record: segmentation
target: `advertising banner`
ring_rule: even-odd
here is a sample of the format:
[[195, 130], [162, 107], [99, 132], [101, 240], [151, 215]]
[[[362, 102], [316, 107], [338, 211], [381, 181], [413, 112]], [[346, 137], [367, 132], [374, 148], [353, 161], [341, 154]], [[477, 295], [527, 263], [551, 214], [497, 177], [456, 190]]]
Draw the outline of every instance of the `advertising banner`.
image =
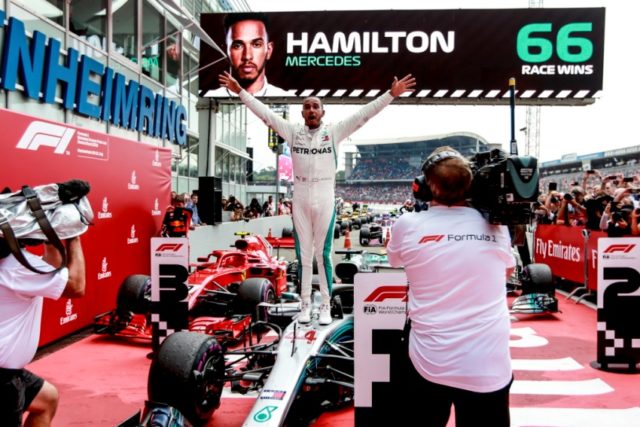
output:
[[581, 227], [573, 227], [549, 225], [538, 225], [535, 232], [534, 249], [534, 258], [536, 263], [543, 263], [548, 265], [551, 269], [554, 276], [562, 277], [568, 280], [578, 283], [584, 283], [585, 253], [584, 255], [585, 241]]
[[0, 109], [0, 122], [5, 124], [0, 144], [5, 162], [0, 173], [0, 186], [18, 190], [23, 185], [33, 186], [79, 179], [89, 182], [92, 187], [88, 197], [94, 212], [94, 223], [81, 238], [86, 261], [87, 290], [84, 297], [76, 299], [45, 300], [40, 345], [45, 344], [91, 324], [95, 315], [115, 309], [117, 291], [125, 277], [132, 274], [149, 274], [150, 237], [158, 235], [171, 188], [171, 150], [106, 134]]
[[598, 255], [597, 247], [599, 239], [606, 237], [606, 233], [601, 231], [589, 231], [581, 227], [572, 227], [552, 225], [536, 225], [533, 245], [535, 262], [547, 264], [551, 269], [554, 276], [559, 277], [578, 283], [585, 283], [585, 271], [587, 275], [587, 287], [592, 290], [597, 290], [597, 277]]
[[587, 265], [586, 271], [588, 275], [587, 280], [587, 288], [595, 292], [598, 288], [598, 243], [601, 238], [606, 238], [608, 233], [601, 231], [590, 231], [589, 237], [587, 243], [586, 259]]
[[592, 365], [607, 370], [613, 370], [620, 369], [636, 373], [640, 363], [640, 323], [637, 318], [640, 311], [640, 238], [603, 238], [598, 241], [598, 261], [597, 324], [597, 361]]
[[394, 399], [402, 399], [403, 393], [408, 391], [406, 387], [406, 379], [402, 372], [408, 360], [405, 347], [401, 342], [402, 332], [406, 319], [407, 291], [407, 281], [405, 273], [376, 273], [356, 274], [354, 280], [354, 300], [355, 408], [355, 426], [362, 426], [383, 424], [383, 420], [392, 420], [394, 416], [393, 405]]
[[232, 94], [218, 84], [218, 74], [229, 70], [248, 91], [257, 95], [301, 103], [301, 97], [320, 96], [327, 102], [344, 103], [365, 103], [388, 89], [394, 77], [412, 73], [417, 79], [416, 91], [395, 101], [402, 103], [497, 104], [509, 102], [508, 80], [515, 77], [517, 104], [560, 105], [591, 104], [602, 87], [603, 76], [605, 8], [525, 8], [521, 9], [306, 11], [268, 13], [244, 17], [237, 13], [213, 13], [201, 15], [201, 26], [227, 54], [227, 60], [220, 60], [219, 51], [202, 44], [199, 79], [201, 96], [232, 100]]

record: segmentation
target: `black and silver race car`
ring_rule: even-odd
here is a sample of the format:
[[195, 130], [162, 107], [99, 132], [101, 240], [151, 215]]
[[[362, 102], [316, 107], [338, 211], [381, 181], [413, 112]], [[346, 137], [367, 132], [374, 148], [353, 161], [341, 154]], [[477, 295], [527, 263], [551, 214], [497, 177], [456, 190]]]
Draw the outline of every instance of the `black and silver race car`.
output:
[[[333, 322], [328, 325], [319, 325], [317, 317], [318, 304], [316, 303], [312, 323], [304, 325], [295, 320], [283, 330], [273, 323], [259, 322], [251, 327], [260, 327], [260, 333], [247, 334], [247, 340], [239, 347], [227, 348], [213, 336], [189, 331], [175, 332], [164, 340], [152, 362], [148, 382], [148, 396], [150, 402], [160, 402], [174, 408], [195, 426], [204, 425], [219, 406], [224, 385], [229, 382], [232, 392], [243, 393], [258, 391], [257, 399], [243, 425], [254, 426], [307, 425], [322, 412], [353, 404], [354, 368], [353, 286], [349, 285], [336, 285], [333, 290], [332, 309]], [[290, 310], [285, 304], [264, 304], [271, 311]]]

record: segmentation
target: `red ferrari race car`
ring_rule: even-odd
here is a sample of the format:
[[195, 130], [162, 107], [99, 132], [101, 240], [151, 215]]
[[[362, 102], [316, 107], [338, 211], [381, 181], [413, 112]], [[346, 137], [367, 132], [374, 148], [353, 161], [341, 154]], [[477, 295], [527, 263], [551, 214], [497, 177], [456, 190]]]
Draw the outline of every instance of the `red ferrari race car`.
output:
[[[229, 342], [240, 339], [252, 321], [267, 320], [268, 308], [260, 303], [273, 303], [280, 299], [292, 299], [287, 282], [287, 262], [272, 256], [272, 247], [263, 237], [242, 232], [231, 250], [215, 250], [206, 256], [198, 258], [198, 262], [190, 265], [191, 271], [187, 282], [188, 288], [189, 330], [217, 336], [221, 341]], [[124, 280], [118, 292], [116, 309], [97, 316], [94, 323], [94, 332], [122, 336], [151, 339], [150, 303], [151, 299], [151, 277], [146, 275], [131, 275]]]

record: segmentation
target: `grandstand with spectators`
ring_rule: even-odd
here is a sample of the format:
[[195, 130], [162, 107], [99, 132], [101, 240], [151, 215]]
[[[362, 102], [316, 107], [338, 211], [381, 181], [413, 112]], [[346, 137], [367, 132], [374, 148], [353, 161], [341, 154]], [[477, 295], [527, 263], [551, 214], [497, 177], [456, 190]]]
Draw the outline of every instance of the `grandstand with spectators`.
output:
[[[469, 158], [479, 152], [488, 151], [495, 148], [505, 149], [502, 144], [492, 144], [479, 135], [468, 132], [456, 132], [451, 134], [378, 140], [369, 140], [352, 142], [357, 151], [345, 153], [345, 178], [337, 182], [335, 195], [346, 201], [366, 203], [393, 204], [401, 204], [408, 199], [412, 199], [411, 185], [415, 177], [420, 175], [422, 162], [436, 148], [447, 144]], [[549, 182], [558, 182], [558, 191], [569, 192], [572, 186], [582, 184], [585, 171], [591, 169], [600, 171], [603, 176], [617, 174], [632, 176], [639, 174], [640, 145], [632, 146], [583, 155], [567, 154], [560, 159], [539, 163], [540, 173], [540, 191], [545, 192]]]
[[454, 133], [429, 136], [360, 141], [353, 144], [357, 151], [345, 153], [345, 181], [338, 181], [336, 187], [336, 196], [348, 201], [387, 204], [402, 204], [406, 199], [413, 199], [411, 185], [415, 177], [421, 174], [421, 166], [424, 160], [435, 148], [445, 145], [453, 147], [465, 156], [470, 157], [477, 153], [499, 148], [500, 144], [491, 144], [479, 135], [468, 132], [458, 132]]
[[584, 171], [591, 170], [599, 170], [602, 176], [620, 174], [630, 177], [640, 173], [640, 168], [638, 161], [640, 158], [640, 145], [626, 147], [583, 155], [571, 154], [566, 154], [560, 159], [544, 162], [539, 165], [540, 169], [540, 188], [543, 192], [547, 187], [549, 182], [556, 182], [558, 185], [558, 190], [562, 192], [568, 192], [575, 182], [581, 185], [583, 179]]

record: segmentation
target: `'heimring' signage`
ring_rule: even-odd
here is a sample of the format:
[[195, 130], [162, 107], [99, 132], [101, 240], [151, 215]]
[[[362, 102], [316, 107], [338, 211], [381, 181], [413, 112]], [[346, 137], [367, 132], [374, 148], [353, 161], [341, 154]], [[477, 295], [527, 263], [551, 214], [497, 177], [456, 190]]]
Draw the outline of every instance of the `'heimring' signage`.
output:
[[[181, 145], [186, 144], [186, 108], [160, 94], [154, 94], [151, 89], [132, 80], [127, 81], [126, 77], [86, 55], [80, 55], [76, 49], [68, 48], [65, 64], [59, 64], [61, 42], [54, 38], [47, 38], [45, 34], [34, 30], [31, 41], [27, 38], [23, 21], [11, 17], [5, 30], [4, 43], [0, 66], [0, 88], [14, 92], [19, 77], [27, 97], [49, 103], [54, 103], [58, 83], [62, 84], [62, 104], [65, 109], [72, 109], [78, 113], [96, 119], [106, 121], [123, 128], [141, 132], [153, 137], [162, 138]], [[5, 26], [5, 12], [0, 10], [0, 28]], [[94, 97], [99, 100], [98, 106], [88, 100]]]

